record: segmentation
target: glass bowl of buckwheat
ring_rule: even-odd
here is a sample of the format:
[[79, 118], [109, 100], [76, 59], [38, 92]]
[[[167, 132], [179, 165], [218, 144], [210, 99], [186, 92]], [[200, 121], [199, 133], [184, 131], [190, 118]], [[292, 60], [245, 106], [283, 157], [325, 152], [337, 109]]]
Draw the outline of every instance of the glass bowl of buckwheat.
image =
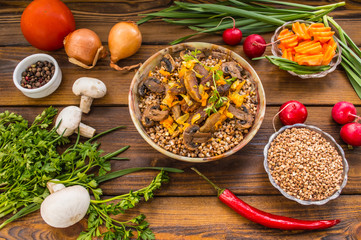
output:
[[286, 125], [271, 136], [264, 150], [264, 167], [273, 186], [280, 191], [282, 195], [303, 205], [322, 205], [333, 199], [337, 198], [347, 183], [348, 165], [343, 149], [339, 146], [331, 135], [314, 126], [302, 124]]

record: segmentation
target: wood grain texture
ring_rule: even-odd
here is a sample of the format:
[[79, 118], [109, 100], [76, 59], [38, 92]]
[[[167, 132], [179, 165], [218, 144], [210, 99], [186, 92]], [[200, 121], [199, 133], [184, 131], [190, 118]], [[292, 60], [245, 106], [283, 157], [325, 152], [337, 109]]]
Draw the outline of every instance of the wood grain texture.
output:
[[[177, 161], [160, 154], [145, 142], [136, 130], [129, 115], [128, 102], [128, 90], [135, 72], [116, 72], [109, 67], [109, 57], [98, 62], [94, 69], [86, 70], [69, 63], [63, 48], [49, 53], [31, 47], [21, 33], [20, 24], [21, 14], [30, 1], [16, 0], [5, 0], [0, 2], [0, 112], [7, 110], [21, 114], [30, 121], [48, 106], [53, 105], [60, 110], [67, 105], [78, 105], [80, 99], [72, 93], [72, 84], [79, 77], [87, 76], [101, 79], [108, 86], [108, 93], [104, 98], [95, 100], [91, 112], [83, 117], [83, 122], [94, 127], [99, 132], [124, 124], [126, 128], [107, 135], [98, 140], [101, 144], [101, 149], [107, 153], [128, 145], [132, 146], [119, 157], [128, 157], [130, 161], [111, 161], [113, 170], [145, 166], [162, 166], [183, 169], [184, 173], [170, 174], [170, 182], [156, 192], [156, 197], [147, 203], [143, 203], [118, 219], [126, 220], [142, 212], [146, 215], [157, 240], [186, 240], [283, 239], [322, 240], [349, 239], [361, 239], [361, 148], [349, 149], [339, 136], [340, 126], [333, 121], [330, 114], [333, 105], [339, 101], [348, 101], [354, 103], [361, 112], [361, 101], [353, 90], [341, 67], [325, 78], [302, 80], [280, 70], [265, 60], [257, 61], [249, 61], [261, 78], [266, 93], [267, 105], [265, 119], [259, 131], [249, 144], [232, 156], [218, 161], [199, 164]], [[331, 134], [344, 150], [350, 166], [348, 181], [340, 197], [322, 206], [303, 206], [284, 197], [271, 185], [263, 166], [263, 149], [273, 131], [272, 118], [279, 110], [281, 104], [292, 99], [297, 100], [305, 104], [308, 110], [307, 124], [314, 125]], [[141, 14], [160, 10], [171, 5], [173, 0], [136, 0], [132, 1], [120, 0], [63, 0], [74, 14], [77, 28], [89, 28], [97, 33], [107, 49], [109, 29], [119, 21], [136, 21], [141, 19]], [[235, 213], [216, 198], [216, 194], [212, 187], [192, 171], [190, 167], [196, 167], [219, 186], [228, 188], [248, 203], [265, 211], [290, 217], [313, 220], [338, 218], [343, 221], [331, 229], [319, 231], [283, 231], [265, 228], [249, 221]], [[13, 71], [19, 61], [29, 55], [36, 53], [46, 53], [52, 55], [58, 62], [63, 73], [62, 85], [49, 97], [39, 99], [27, 98], [13, 86], [12, 77]], [[86, 219], [68, 229], [56, 229], [46, 225], [42, 220], [38, 211], [10, 224], [0, 231], [0, 239], [13, 240], [23, 239], [46, 240], [61, 240], [76, 239], [80, 232], [86, 228]], [[185, 27], [168, 24], [157, 18], [139, 26], [143, 36], [143, 43], [139, 51], [131, 57], [119, 62], [120, 66], [131, 65], [143, 62], [156, 52], [168, 46], [169, 42], [194, 32]], [[149, 170], [127, 175], [101, 184], [105, 198], [142, 188], [148, 185], [158, 171]], [[361, 2], [357, 0], [347, 1], [346, 6], [337, 9], [330, 14], [360, 47], [361, 45]], [[212, 34], [203, 34], [190, 39], [190, 41], [202, 41], [223, 45], [220, 35]], [[335, 0], [307, 1], [292, 0], [292, 2], [314, 5], [331, 4], [339, 1]], [[225, 46], [246, 58], [241, 45], [234, 47]], [[209, 3], [217, 0], [187, 0], [194, 3]], [[273, 34], [269, 33], [261, 35], [269, 42]], [[280, 128], [282, 124], [276, 119], [276, 129]], [[265, 54], [271, 54], [269, 47]], [[75, 141], [75, 135], [70, 138]]]
[[[107, 95], [103, 98], [95, 100], [93, 105], [96, 106], [128, 105], [128, 90], [135, 73], [134, 71], [126, 72], [119, 72], [114, 70], [109, 67], [109, 59], [102, 59], [98, 63], [92, 70], [87, 70], [69, 63], [63, 49], [50, 53], [58, 62], [63, 74], [62, 82], [59, 88], [52, 94], [46, 98], [38, 99], [32, 99], [25, 96], [17, 89], [13, 83], [12, 78], [13, 71], [18, 63], [26, 56], [40, 52], [32, 47], [2, 47], [0, 50], [0, 69], [1, 73], [0, 84], [0, 89], [2, 93], [1, 105], [6, 106], [31, 106], [40, 105], [44, 106], [51, 105], [63, 105], [78, 104], [80, 98], [75, 96], [72, 92], [72, 86], [75, 80], [83, 76], [99, 78], [107, 85], [108, 91]], [[315, 79], [301, 79], [279, 69], [266, 60], [252, 61], [249, 62], [259, 75], [265, 90], [268, 105], [280, 105], [291, 98], [298, 100], [307, 105], [321, 105], [334, 104], [341, 100], [351, 102], [357, 105], [361, 105], [361, 101], [354, 91], [342, 68], [340, 67], [332, 73], [323, 78]], [[166, 46], [160, 45], [143, 45], [135, 55], [128, 59], [119, 61], [120, 66], [132, 65], [146, 61], [149, 57]], [[246, 59], [248, 59], [243, 52], [242, 46], [228, 47]], [[271, 54], [268, 48], [266, 54]]]
[[[168, 158], [155, 150], [143, 140], [132, 123], [127, 107], [94, 107], [89, 115], [83, 115], [82, 122], [95, 128], [98, 133], [119, 125], [125, 125], [127, 129], [122, 129], [100, 138], [101, 148], [107, 153], [128, 145], [132, 146], [120, 156], [127, 157], [130, 161], [112, 161], [112, 169], [117, 170], [125, 168], [145, 166], [173, 167], [186, 170], [181, 174], [172, 174], [172, 186], [166, 185], [165, 190], [158, 193], [162, 195], [179, 196], [207, 195], [213, 192], [201, 178], [189, 169], [194, 165], [221, 186], [230, 188], [236, 193], [242, 195], [253, 195], [280, 194], [270, 183], [263, 167], [263, 150], [270, 136], [274, 131], [272, 125], [272, 118], [277, 112], [279, 107], [267, 107], [265, 119], [260, 130], [252, 141], [234, 155], [219, 161], [197, 164], [182, 162]], [[361, 194], [361, 171], [357, 171], [361, 168], [360, 154], [361, 148], [349, 149], [339, 136], [340, 126], [333, 121], [330, 115], [331, 107], [308, 107], [309, 116], [305, 123], [316, 126], [329, 133], [343, 148], [350, 166], [348, 183], [342, 194]], [[139, 173], [135, 173], [101, 184], [106, 195], [114, 195], [127, 192], [132, 189], [138, 189], [147, 185], [156, 174], [153, 170]], [[15, 107], [5, 108], [1, 107], [0, 111], [8, 110], [20, 113], [30, 121], [45, 108], [38, 107], [34, 108], [23, 108]], [[277, 118], [276, 128], [280, 129], [281, 125]], [[73, 141], [76, 136], [72, 136]]]
[[[141, 213], [146, 215], [157, 240], [193, 240], [204, 239], [208, 240], [225, 239], [229, 240], [234, 239], [268, 239], [299, 239], [308, 240], [321, 239], [325, 240], [344, 239], [360, 239], [361, 229], [361, 216], [359, 210], [361, 206], [361, 195], [343, 196], [331, 203], [321, 206], [303, 206], [289, 200], [275, 196], [240, 196], [242, 200], [258, 208], [271, 213], [306, 220], [337, 219], [342, 219], [341, 223], [329, 229], [317, 231], [285, 231], [274, 229], [269, 229], [248, 220], [233, 211], [221, 202], [214, 195], [207, 197], [157, 197], [146, 203], [142, 203], [135, 209], [130, 210], [127, 214], [118, 216], [118, 220], [125, 220], [136, 216]], [[71, 227], [64, 229], [56, 229], [46, 225], [41, 219], [37, 211], [21, 220], [14, 222], [0, 231], [0, 239], [14, 240], [21, 239], [55, 240], [64, 239], [75, 239], [81, 231], [85, 229], [85, 220]]]

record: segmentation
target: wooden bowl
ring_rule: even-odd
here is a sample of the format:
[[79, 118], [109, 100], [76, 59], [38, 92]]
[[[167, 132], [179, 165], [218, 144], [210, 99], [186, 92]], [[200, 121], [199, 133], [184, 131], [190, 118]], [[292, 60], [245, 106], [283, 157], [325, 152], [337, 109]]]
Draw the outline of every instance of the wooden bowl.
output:
[[[132, 120], [136, 128], [145, 141], [149, 143], [153, 148], [165, 155], [174, 159], [190, 162], [207, 162], [221, 159], [231, 155], [243, 148], [256, 134], [260, 127], [264, 118], [266, 105], [265, 93], [260, 79], [256, 72], [247, 61], [234, 52], [226, 48], [214, 44], [199, 42], [189, 42], [168, 47], [152, 55], [139, 69], [132, 80], [129, 93], [129, 109]], [[181, 156], [168, 151], [156, 144], [147, 134], [141, 122], [141, 112], [139, 108], [139, 102], [138, 87], [141, 81], [148, 77], [149, 72], [153, 70], [157, 66], [159, 66], [160, 62], [164, 55], [168, 54], [172, 55], [177, 52], [181, 51], [186, 49], [209, 50], [216, 50], [225, 54], [237, 62], [247, 71], [248, 71], [253, 81], [256, 88], [257, 106], [257, 110], [253, 125], [240, 143], [228, 151], [216, 156], [200, 158]]]

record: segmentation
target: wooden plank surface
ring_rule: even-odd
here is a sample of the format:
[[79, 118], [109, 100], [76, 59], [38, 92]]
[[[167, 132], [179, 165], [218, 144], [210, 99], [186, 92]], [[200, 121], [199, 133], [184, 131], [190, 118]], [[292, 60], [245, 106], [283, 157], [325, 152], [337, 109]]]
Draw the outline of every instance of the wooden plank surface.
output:
[[[308, 220], [327, 219], [342, 219], [342, 222], [331, 229], [316, 231], [285, 231], [269, 229], [254, 223], [240, 216], [219, 201], [215, 196], [207, 197], [158, 197], [130, 211], [123, 219], [136, 216], [141, 213], [145, 213], [157, 239], [164, 240], [174, 239], [193, 240], [204, 239], [208, 240], [225, 239], [254, 239], [258, 240], [269, 239], [302, 239], [307, 240], [322, 239], [326, 240], [341, 239], [359, 239], [361, 232], [360, 216], [358, 210], [361, 206], [361, 198], [354, 196], [341, 196], [340, 201], [322, 206], [301, 206], [293, 202], [287, 201], [276, 196], [239, 196], [245, 201], [261, 209], [265, 209], [274, 214], [284, 215], [290, 217]], [[24, 239], [46, 239], [50, 240], [69, 239], [75, 239], [85, 227], [85, 220], [65, 230], [51, 227], [44, 224], [36, 212], [27, 217], [12, 224], [0, 233], [0, 238], [11, 240]]]
[[[120, 218], [128, 219], [140, 213], [145, 214], [157, 239], [207, 240], [226, 239], [361, 239], [361, 148], [349, 149], [339, 136], [340, 126], [331, 119], [331, 107], [339, 101], [353, 102], [361, 113], [361, 101], [353, 90], [341, 67], [331, 74], [323, 78], [303, 80], [292, 76], [263, 60], [250, 62], [259, 75], [266, 93], [267, 107], [264, 121], [256, 136], [247, 146], [228, 158], [213, 162], [198, 164], [176, 161], [159, 153], [148, 145], [137, 132], [129, 116], [128, 101], [128, 89], [135, 72], [116, 72], [109, 67], [109, 58], [100, 60], [94, 69], [86, 70], [69, 63], [63, 49], [50, 52], [41, 51], [30, 46], [22, 35], [20, 28], [20, 16], [30, 1], [8, 1], [0, 2], [0, 112], [7, 110], [21, 114], [30, 121], [45, 108], [52, 105], [60, 110], [67, 105], [79, 105], [79, 98], [74, 95], [71, 90], [73, 82], [79, 77], [86, 76], [99, 78], [107, 85], [109, 92], [104, 98], [95, 100], [91, 112], [83, 117], [83, 122], [94, 127], [100, 132], [119, 125], [125, 125], [126, 128], [107, 135], [100, 139], [102, 149], [107, 153], [129, 144], [131, 148], [120, 156], [131, 159], [127, 161], [112, 161], [112, 169], [116, 170], [130, 167], [151, 166], [164, 166], [184, 169], [184, 174], [170, 174], [171, 180], [158, 191], [155, 198], [149, 202], [141, 204]], [[314, 125], [331, 134], [344, 150], [350, 166], [347, 184], [340, 197], [322, 206], [304, 206], [283, 197], [270, 183], [263, 167], [263, 149], [273, 131], [272, 120], [282, 103], [292, 99], [297, 100], [305, 104], [308, 110], [307, 124]], [[111, 27], [118, 21], [129, 20], [136, 21], [142, 18], [138, 14], [162, 9], [171, 5], [172, 0], [137, 0], [133, 1], [111, 0], [105, 2], [97, 0], [65, 0], [66, 5], [73, 11], [77, 28], [90, 28], [98, 34], [107, 49], [107, 36]], [[249, 221], [235, 213], [217, 199], [215, 191], [189, 168], [195, 166], [219, 186], [228, 188], [245, 201], [256, 207], [271, 213], [308, 220], [340, 218], [342, 222], [331, 229], [319, 231], [284, 231], [265, 228]], [[26, 97], [13, 86], [12, 77], [13, 71], [19, 61], [25, 57], [35, 53], [48, 53], [58, 61], [63, 73], [62, 83], [56, 92], [48, 97], [40, 99], [31, 99]], [[80, 232], [86, 228], [86, 219], [67, 229], [55, 229], [45, 224], [37, 211], [24, 218], [10, 224], [0, 231], [0, 239], [76, 239]], [[135, 55], [118, 63], [122, 66], [143, 62], [156, 52], [168, 46], [170, 41], [194, 32], [184, 27], [171, 25], [158, 20], [153, 20], [140, 26], [143, 37], [143, 45]], [[347, 1], [347, 5], [330, 13], [357, 44], [361, 47], [361, 5], [360, 1]], [[105, 197], [117, 195], [147, 186], [157, 172], [152, 170], [127, 175], [102, 184]], [[190, 39], [194, 41], [206, 41], [224, 46], [220, 35], [206, 34]], [[289, 1], [313, 5], [328, 4], [340, 1]], [[241, 45], [234, 47], [225, 46], [246, 58]], [[204, 0], [189, 0], [194, 3], [215, 2]], [[266, 41], [270, 41], [272, 34], [263, 34]], [[277, 119], [275, 123], [277, 130], [282, 126]], [[271, 54], [269, 47], [265, 54]]]

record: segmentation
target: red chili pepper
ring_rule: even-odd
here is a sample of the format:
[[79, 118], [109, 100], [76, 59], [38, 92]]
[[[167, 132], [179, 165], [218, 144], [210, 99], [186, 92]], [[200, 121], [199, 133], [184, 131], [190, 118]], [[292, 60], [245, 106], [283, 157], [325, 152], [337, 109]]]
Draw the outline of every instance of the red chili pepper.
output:
[[230, 190], [226, 189], [222, 189], [217, 186], [195, 168], [191, 168], [211, 184], [218, 192], [218, 197], [220, 200], [242, 216], [254, 222], [270, 228], [275, 228], [285, 230], [308, 230], [323, 229], [331, 227], [339, 223], [341, 220], [323, 220], [313, 221], [301, 220], [278, 215], [271, 214], [258, 209], [251, 206], [243, 201], [233, 194]]

